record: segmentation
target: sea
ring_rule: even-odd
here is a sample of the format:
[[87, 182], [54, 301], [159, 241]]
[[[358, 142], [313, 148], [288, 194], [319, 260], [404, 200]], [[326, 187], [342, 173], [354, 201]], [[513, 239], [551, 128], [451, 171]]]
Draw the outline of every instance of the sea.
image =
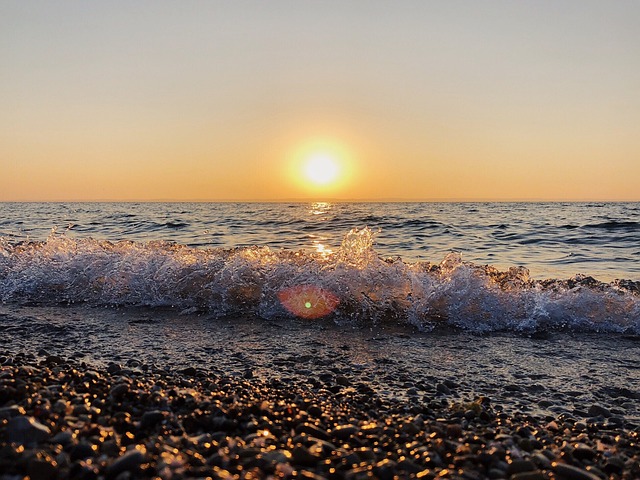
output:
[[132, 371], [185, 371], [296, 384], [317, 390], [317, 378], [325, 379], [334, 390], [337, 375], [348, 385], [364, 382], [379, 396], [411, 405], [434, 401], [459, 402], [485, 396], [506, 412], [542, 418], [588, 418], [593, 411], [609, 411], [612, 416], [597, 422], [613, 431], [640, 427], [640, 203], [308, 203], [0, 203], [0, 366], [68, 361], [80, 368], [108, 369], [114, 363]]
[[557, 330], [640, 334], [640, 203], [310, 203], [0, 203], [0, 302], [5, 305], [83, 305], [98, 308], [165, 308], [184, 314], [205, 314], [212, 318], [247, 315], [265, 319], [287, 318], [328, 319], [337, 323], [368, 327], [383, 324], [403, 325], [425, 332], [444, 329], [475, 332], [513, 331], [526, 333]]

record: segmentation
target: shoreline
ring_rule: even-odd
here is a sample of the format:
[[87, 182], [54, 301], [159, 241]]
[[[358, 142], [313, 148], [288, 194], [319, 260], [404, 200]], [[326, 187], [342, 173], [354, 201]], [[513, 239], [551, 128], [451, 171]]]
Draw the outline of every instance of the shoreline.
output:
[[380, 398], [365, 381], [353, 382], [339, 376], [328, 382], [318, 379], [314, 389], [280, 380], [222, 376], [193, 367], [177, 371], [157, 369], [144, 371], [112, 363], [106, 370], [89, 369], [86, 365], [51, 355], [40, 362], [20, 353], [0, 367], [0, 471], [0, 479], [7, 480], [29, 475], [32, 480], [48, 478], [163, 478], [293, 478], [440, 478], [583, 479], [610, 478], [631, 479], [640, 477], [639, 433], [599, 422], [608, 412], [593, 410], [593, 418], [581, 420], [567, 416], [540, 419], [525, 413], [506, 414], [487, 396], [466, 403], [438, 397], [412, 404]]
[[391, 325], [365, 329], [323, 321], [288, 320], [266, 321], [249, 317], [219, 319], [160, 310], [0, 305], [0, 480], [84, 478], [88, 480], [150, 478], [173, 480], [184, 478], [405, 478], [622, 479], [640, 479], [640, 405], [638, 336], [552, 333], [539, 339], [509, 334], [422, 333]]

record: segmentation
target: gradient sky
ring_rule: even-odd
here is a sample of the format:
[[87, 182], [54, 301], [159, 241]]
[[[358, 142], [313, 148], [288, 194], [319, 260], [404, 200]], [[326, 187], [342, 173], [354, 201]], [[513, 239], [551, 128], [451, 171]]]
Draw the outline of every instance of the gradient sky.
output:
[[[640, 200], [640, 2], [636, 1], [300, 1], [114, 1], [92, 2], [4, 0], [0, 4], [0, 200], [288, 200], [292, 199], [395, 200]], [[327, 151], [341, 159], [345, 173], [337, 184], [321, 190], [301, 180], [297, 165], [310, 151]]]

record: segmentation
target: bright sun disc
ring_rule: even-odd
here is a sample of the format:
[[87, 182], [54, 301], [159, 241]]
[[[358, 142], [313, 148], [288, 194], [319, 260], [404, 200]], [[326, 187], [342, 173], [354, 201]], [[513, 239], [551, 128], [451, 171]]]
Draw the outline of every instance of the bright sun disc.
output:
[[336, 161], [332, 156], [325, 154], [314, 154], [306, 160], [304, 168], [304, 174], [307, 179], [308, 180], [317, 185], [326, 185], [332, 183], [337, 179], [339, 172], [339, 167]]

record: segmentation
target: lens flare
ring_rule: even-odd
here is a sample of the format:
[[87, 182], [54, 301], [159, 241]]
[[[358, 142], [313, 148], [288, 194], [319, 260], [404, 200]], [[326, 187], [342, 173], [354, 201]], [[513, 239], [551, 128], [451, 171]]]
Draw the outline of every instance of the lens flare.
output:
[[285, 309], [295, 316], [308, 319], [317, 319], [328, 315], [335, 310], [339, 303], [339, 299], [330, 291], [314, 285], [299, 285], [282, 290], [278, 294], [278, 298]]

